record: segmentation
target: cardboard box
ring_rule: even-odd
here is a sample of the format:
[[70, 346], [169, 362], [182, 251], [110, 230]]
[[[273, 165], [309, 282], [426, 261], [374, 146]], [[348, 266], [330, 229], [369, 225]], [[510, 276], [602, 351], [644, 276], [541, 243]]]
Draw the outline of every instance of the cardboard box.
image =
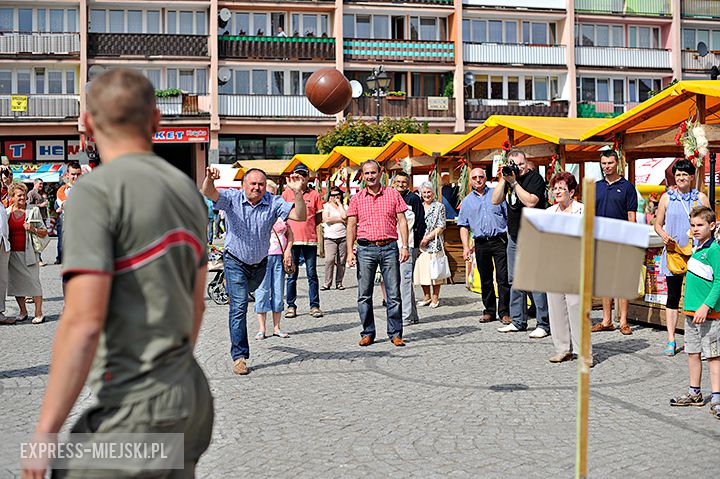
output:
[[[582, 216], [553, 213], [541, 210], [524, 208], [520, 226], [515, 263], [513, 287], [521, 290], [579, 294], [580, 283]], [[597, 217], [595, 221], [595, 262], [593, 296], [635, 299], [638, 295], [638, 283], [650, 234], [650, 226], [625, 221]]]

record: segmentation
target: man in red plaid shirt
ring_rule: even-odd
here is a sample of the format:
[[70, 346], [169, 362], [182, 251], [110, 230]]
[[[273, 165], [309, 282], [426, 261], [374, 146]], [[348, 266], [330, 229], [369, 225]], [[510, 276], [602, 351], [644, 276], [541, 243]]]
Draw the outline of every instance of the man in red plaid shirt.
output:
[[[399, 264], [409, 259], [407, 220], [404, 213], [407, 209], [407, 205], [400, 194], [395, 189], [380, 185], [380, 167], [376, 161], [370, 160], [363, 163], [361, 168], [366, 187], [351, 199], [347, 214], [347, 263], [351, 266], [357, 265], [358, 289], [358, 310], [363, 328], [359, 345], [368, 346], [374, 342], [376, 334], [372, 301], [375, 274], [379, 265], [387, 293], [387, 333], [394, 346], [404, 346], [400, 286], [400, 277]], [[398, 250], [398, 225], [402, 247]], [[357, 260], [353, 247], [357, 238]]]

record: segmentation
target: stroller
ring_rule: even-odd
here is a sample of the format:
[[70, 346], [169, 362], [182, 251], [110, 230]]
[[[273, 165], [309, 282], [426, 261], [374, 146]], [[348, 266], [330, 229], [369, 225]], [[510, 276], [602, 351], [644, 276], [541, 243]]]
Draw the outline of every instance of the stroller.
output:
[[[227, 294], [225, 278], [223, 254], [223, 248], [210, 244], [208, 246], [208, 272], [214, 273], [214, 276], [208, 285], [207, 290], [208, 295], [216, 304], [221, 305], [229, 304], [229, 298]], [[254, 294], [249, 291], [248, 296], [248, 301], [255, 301]]]

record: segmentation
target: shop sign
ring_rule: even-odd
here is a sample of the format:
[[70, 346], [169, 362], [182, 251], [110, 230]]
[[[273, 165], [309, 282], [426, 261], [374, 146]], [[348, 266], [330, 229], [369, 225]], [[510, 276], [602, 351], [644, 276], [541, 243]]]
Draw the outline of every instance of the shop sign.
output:
[[157, 143], [176, 143], [199, 142], [207, 143], [209, 140], [209, 128], [201, 127], [170, 127], [166, 128], [162, 128], [157, 132], [155, 134], [153, 141]]
[[10, 140], [4, 142], [4, 153], [10, 161], [14, 161], [33, 160], [33, 142], [30, 140]]
[[65, 161], [65, 144], [64, 140], [36, 140], [36, 161]]
[[11, 98], [11, 112], [27, 112], [28, 104], [28, 96], [12, 95]]
[[427, 102], [428, 100], [428, 110], [433, 111], [447, 111], [449, 108], [449, 97], [428, 97]]

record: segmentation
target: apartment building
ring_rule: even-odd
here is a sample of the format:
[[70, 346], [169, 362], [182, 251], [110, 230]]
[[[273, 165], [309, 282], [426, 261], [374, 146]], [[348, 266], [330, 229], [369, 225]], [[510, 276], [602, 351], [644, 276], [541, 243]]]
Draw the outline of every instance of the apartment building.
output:
[[[124, 66], [141, 70], [158, 89], [158, 104], [163, 114], [162, 130], [155, 137], [156, 151], [198, 181], [207, 163], [231, 163], [237, 160], [287, 158], [297, 153], [315, 152], [315, 138], [345, 116], [375, 121], [379, 101], [367, 87], [367, 78], [381, 66], [391, 83], [379, 100], [380, 116], [409, 116], [428, 122], [430, 131], [465, 132], [493, 114], [601, 117], [616, 115], [644, 100], [676, 78], [707, 78], [710, 66], [720, 64], [720, 2], [703, 0], [328, 0], [149, 0], [144, 2], [108, 0], [9, 0], [0, 7], [0, 138], [3, 153], [16, 168], [35, 172], [51, 164], [82, 157], [79, 150], [92, 147], [92, 139], [85, 137], [82, 116], [86, 85], [108, 68]], [[305, 82], [315, 70], [333, 66], [366, 87], [363, 95], [353, 99], [346, 111], [332, 117], [318, 112], [303, 95]], [[696, 48], [702, 41], [710, 53], [701, 57]]]

